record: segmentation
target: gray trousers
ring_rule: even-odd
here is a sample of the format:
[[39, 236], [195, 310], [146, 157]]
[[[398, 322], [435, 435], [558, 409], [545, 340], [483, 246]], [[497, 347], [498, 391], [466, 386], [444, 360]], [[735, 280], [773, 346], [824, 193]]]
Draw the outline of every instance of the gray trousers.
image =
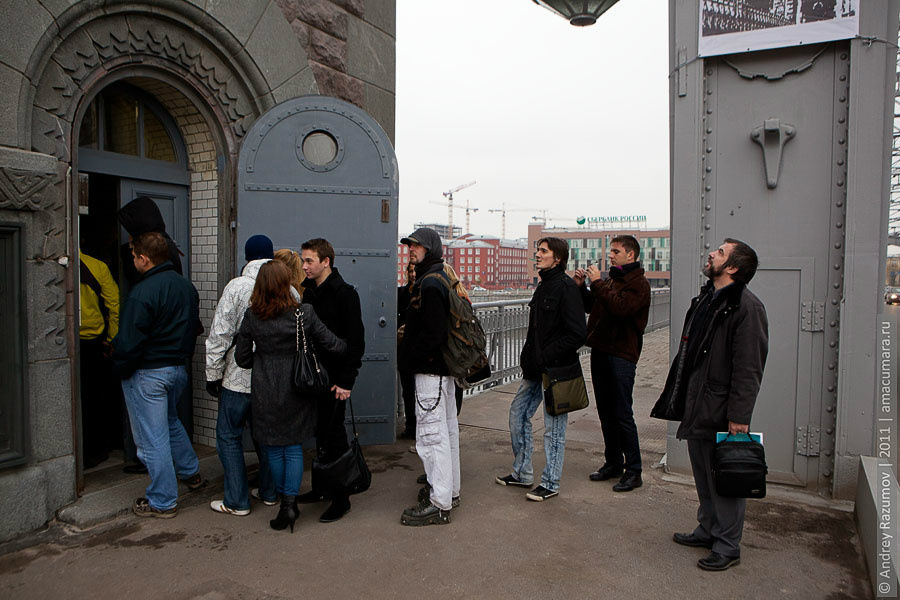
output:
[[746, 499], [723, 497], [716, 493], [712, 472], [712, 465], [715, 441], [688, 439], [688, 451], [700, 505], [697, 514], [698, 525], [692, 534], [700, 539], [713, 541], [712, 551], [726, 557], [739, 557], [741, 539], [746, 507]]

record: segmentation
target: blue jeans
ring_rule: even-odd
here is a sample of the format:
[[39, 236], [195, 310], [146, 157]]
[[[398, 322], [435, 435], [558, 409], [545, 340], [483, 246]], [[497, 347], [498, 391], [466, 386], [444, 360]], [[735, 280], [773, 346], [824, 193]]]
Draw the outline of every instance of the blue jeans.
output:
[[301, 444], [284, 446], [272, 446], [262, 445], [261, 447], [269, 465], [271, 476], [274, 481], [276, 490], [279, 494], [297, 497], [302, 480], [303, 468], [303, 453]]
[[[515, 456], [512, 474], [519, 480], [526, 483], [533, 483], [533, 469], [532, 464], [533, 440], [531, 419], [543, 400], [543, 390], [541, 382], [523, 379], [510, 407], [509, 419], [510, 433], [513, 452]], [[546, 464], [541, 477], [541, 486], [552, 491], [558, 491], [563, 465], [568, 414], [553, 416], [544, 411], [544, 445]]]
[[146, 490], [146, 496], [151, 507], [162, 510], [170, 509], [176, 505], [178, 493], [177, 480], [189, 478], [198, 472], [199, 462], [177, 413], [177, 403], [188, 382], [187, 372], [183, 365], [150, 369], [139, 369], [130, 377], [121, 381], [134, 439], [137, 446], [137, 455], [147, 468], [151, 481]]
[[626, 471], [640, 473], [642, 468], [638, 434], [633, 414], [633, 389], [636, 365], [630, 361], [601, 352], [592, 349], [591, 356], [591, 372], [596, 404], [605, 446], [605, 463], [616, 468], [624, 466]]
[[[251, 395], [222, 388], [220, 397], [216, 429], [216, 449], [224, 470], [224, 503], [227, 507], [239, 510], [250, 509], [249, 494], [244, 457], [243, 438], [244, 427], [250, 423]], [[275, 489], [264, 453], [258, 451], [259, 465], [259, 483], [260, 497], [265, 500], [274, 501], [276, 497]]]

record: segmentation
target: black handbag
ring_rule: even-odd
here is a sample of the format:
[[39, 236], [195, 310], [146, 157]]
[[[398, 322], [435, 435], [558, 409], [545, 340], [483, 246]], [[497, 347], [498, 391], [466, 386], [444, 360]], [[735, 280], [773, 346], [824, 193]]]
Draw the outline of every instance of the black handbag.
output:
[[302, 325], [302, 308], [297, 308], [295, 312], [297, 326], [296, 339], [296, 351], [292, 371], [292, 379], [295, 386], [301, 393], [314, 394], [320, 394], [328, 391], [330, 387], [328, 374], [324, 366], [318, 361], [313, 348], [307, 341], [305, 330]]
[[360, 446], [357, 433], [351, 398], [348, 402], [350, 406], [353, 435], [349, 449], [333, 461], [324, 462], [315, 457], [312, 466], [312, 488], [326, 497], [355, 494], [366, 491], [371, 486], [371, 473], [367, 465]]
[[766, 480], [767, 468], [764, 449], [760, 443], [745, 435], [741, 438], [729, 435], [715, 446], [713, 461], [713, 473], [717, 494], [724, 497], [745, 498], [763, 498], [766, 494]]
[[585, 408], [590, 404], [580, 361], [578, 361], [572, 365], [557, 368], [548, 367], [542, 377], [545, 408], [548, 414], [555, 416]]

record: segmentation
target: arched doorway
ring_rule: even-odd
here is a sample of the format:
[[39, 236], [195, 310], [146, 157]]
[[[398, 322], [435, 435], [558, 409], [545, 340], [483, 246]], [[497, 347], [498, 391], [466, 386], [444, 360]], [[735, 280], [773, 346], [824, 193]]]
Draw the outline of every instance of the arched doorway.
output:
[[[77, 197], [80, 256], [91, 257], [80, 260], [79, 349], [78, 355], [80, 391], [78, 431], [81, 444], [79, 488], [104, 485], [121, 477], [121, 467], [132, 473], [141, 470], [121, 396], [119, 378], [105, 354], [105, 341], [116, 334], [115, 316], [138, 277], [130, 261], [129, 236], [118, 224], [116, 215], [120, 208], [140, 195], [151, 198], [159, 208], [168, 234], [174, 239], [182, 254], [180, 268], [190, 278], [190, 248], [191, 244], [189, 151], [175, 118], [153, 94], [139, 87], [143, 79], [117, 81], [104, 87], [89, 100], [78, 129], [77, 163]], [[118, 291], [118, 302], [97, 294], [99, 274], [90, 271], [104, 268], [99, 263], [105, 264]], [[193, 430], [193, 404], [189, 388], [179, 403], [179, 415], [189, 433]], [[106, 311], [106, 325], [99, 334], [90, 317], [93, 306]], [[113, 294], [107, 277], [105, 293]]]

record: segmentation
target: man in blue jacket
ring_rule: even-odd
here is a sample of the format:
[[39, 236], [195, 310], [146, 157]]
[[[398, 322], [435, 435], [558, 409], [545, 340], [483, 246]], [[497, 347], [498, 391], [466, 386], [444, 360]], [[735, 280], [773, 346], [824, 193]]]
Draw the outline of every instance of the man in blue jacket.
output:
[[113, 358], [123, 378], [122, 385], [139, 459], [147, 466], [151, 481], [145, 496], [135, 500], [131, 509], [137, 516], [167, 518], [175, 517], [178, 493], [177, 482], [179, 478], [193, 491], [207, 484], [199, 472], [198, 458], [177, 415], [177, 400], [189, 382], [185, 362], [192, 351], [197, 333], [200, 329], [198, 293], [191, 283], [176, 272], [169, 258], [169, 247], [164, 236], [156, 231], [139, 235], [131, 240], [133, 264], [142, 277], [128, 294], [120, 320], [119, 333], [113, 341]]
[[[511, 442], [514, 455], [512, 474], [496, 478], [496, 483], [507, 486], [531, 487], [534, 483], [532, 462], [533, 440], [531, 419], [543, 399], [542, 375], [548, 367], [565, 367], [579, 362], [578, 350], [584, 344], [587, 332], [583, 306], [578, 286], [565, 272], [568, 256], [568, 243], [561, 238], [550, 237], [539, 240], [535, 258], [541, 280], [529, 304], [529, 325], [520, 358], [523, 379], [510, 407], [509, 419]], [[544, 447], [546, 462], [539, 485], [527, 492], [526, 498], [533, 501], [543, 501], [558, 495], [563, 465], [568, 414], [552, 415], [544, 411]]]

